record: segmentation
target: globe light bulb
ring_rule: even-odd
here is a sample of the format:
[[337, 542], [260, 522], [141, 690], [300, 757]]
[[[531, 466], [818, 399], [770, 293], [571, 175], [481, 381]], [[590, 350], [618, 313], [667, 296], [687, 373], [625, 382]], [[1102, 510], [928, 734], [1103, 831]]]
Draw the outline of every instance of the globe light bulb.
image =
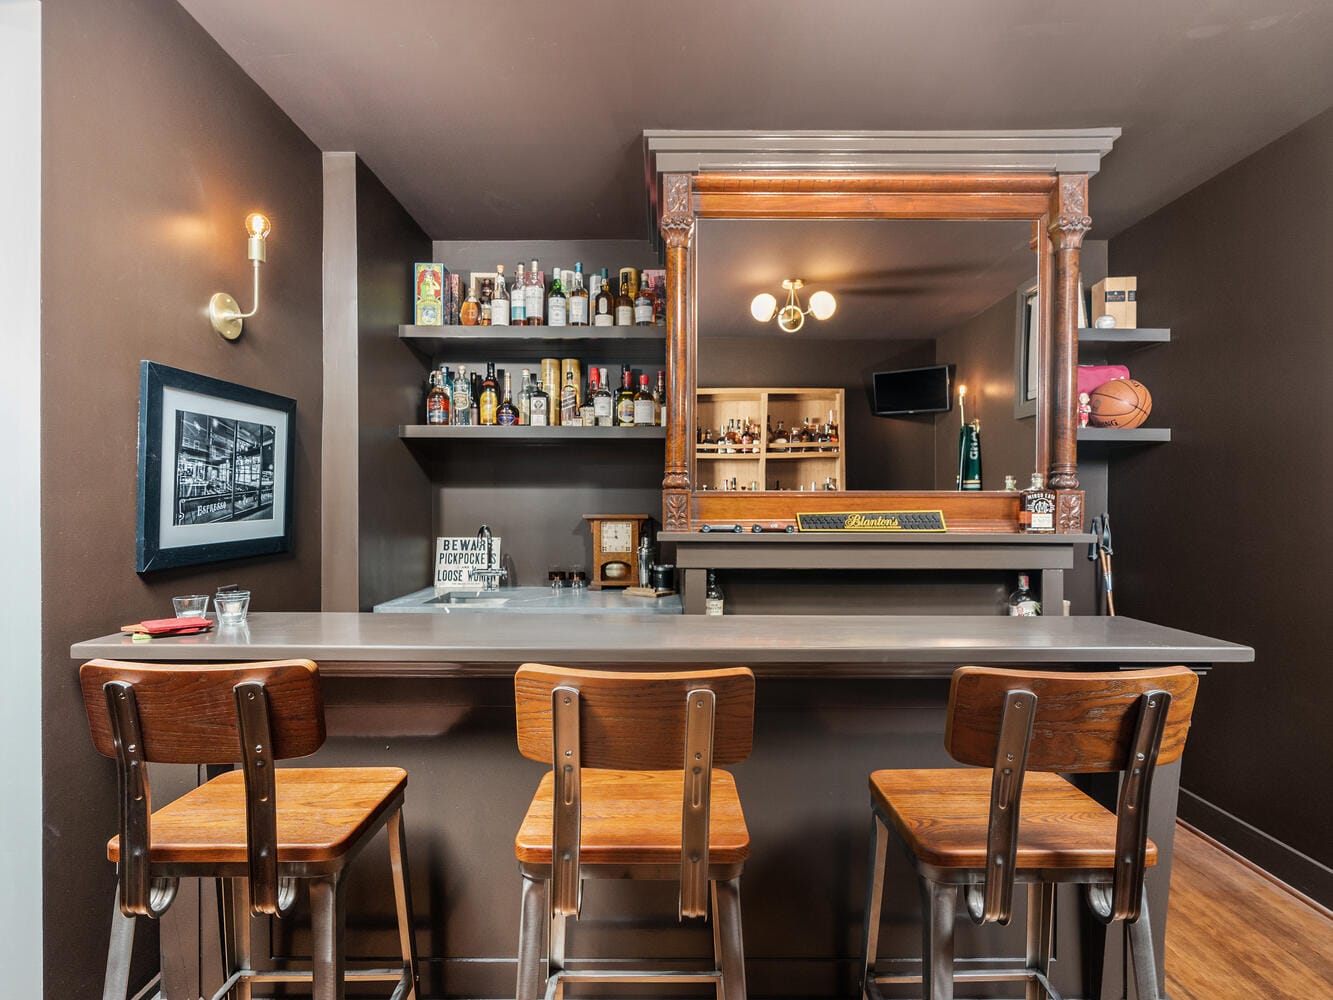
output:
[[809, 304], [810, 312], [819, 320], [827, 320], [836, 312], [836, 301], [833, 295], [827, 291], [820, 290], [810, 295]]
[[247, 234], [252, 237], [266, 238], [271, 231], [271, 223], [266, 215], [256, 212], [247, 216], [245, 223]]
[[762, 293], [755, 296], [751, 303], [751, 313], [754, 319], [762, 323], [770, 321], [773, 317], [777, 307], [777, 302], [774, 296], [768, 293]]

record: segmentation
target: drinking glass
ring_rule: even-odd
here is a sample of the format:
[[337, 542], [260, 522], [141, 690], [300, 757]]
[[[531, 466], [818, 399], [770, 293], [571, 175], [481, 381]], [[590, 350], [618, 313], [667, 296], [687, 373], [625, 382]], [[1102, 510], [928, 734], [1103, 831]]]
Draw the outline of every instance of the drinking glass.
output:
[[214, 596], [214, 604], [217, 614], [217, 619], [220, 625], [233, 625], [245, 623], [246, 619], [251, 592], [243, 590], [233, 591], [219, 592]]
[[205, 615], [209, 601], [208, 595], [186, 595], [173, 597], [172, 602], [176, 617], [201, 617]]

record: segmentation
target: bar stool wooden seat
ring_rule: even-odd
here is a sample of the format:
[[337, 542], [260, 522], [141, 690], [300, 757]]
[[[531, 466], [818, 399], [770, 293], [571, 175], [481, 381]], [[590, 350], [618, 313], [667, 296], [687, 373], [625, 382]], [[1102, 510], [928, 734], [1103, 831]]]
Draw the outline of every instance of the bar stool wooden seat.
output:
[[[180, 877], [217, 878], [229, 882], [232, 908], [224, 917], [225, 982], [214, 998], [234, 994], [248, 1000], [253, 982], [311, 982], [315, 1000], [342, 1000], [347, 980], [395, 982], [394, 1000], [416, 1000], [417, 979], [402, 810], [407, 773], [399, 768], [276, 768], [276, 761], [312, 754], [326, 739], [317, 665], [307, 659], [221, 665], [91, 661], [81, 666], [80, 679], [95, 749], [118, 762], [119, 834], [108, 843], [108, 858], [118, 866], [118, 885], [103, 1000], [125, 1000], [136, 917], [160, 918], [172, 904]], [[345, 867], [373, 835], [387, 826], [402, 962], [400, 968], [347, 971], [343, 952]], [[281, 916], [291, 911], [298, 881], [309, 883], [313, 945], [312, 969], [254, 969], [249, 930], [251, 915]], [[153, 811], [147, 771], [148, 763], [241, 764]]]
[[[1149, 797], [1155, 766], [1176, 761], [1183, 751], [1197, 687], [1197, 676], [1185, 666], [1128, 672], [1056, 673], [964, 667], [953, 674], [945, 735], [946, 748], [954, 760], [986, 769], [881, 770], [870, 775], [872, 846], [862, 953], [862, 997], [877, 1000], [888, 983], [922, 982], [924, 1000], [953, 1000], [955, 982], [1025, 981], [1026, 1000], [1061, 1000], [1049, 979], [1052, 955], [1055, 885], [1081, 883], [1088, 906], [1101, 922], [1125, 921], [1128, 925], [1137, 1000], [1158, 1000], [1159, 990], [1143, 880], [1146, 868], [1156, 864], [1157, 847], [1146, 837]], [[923, 911], [922, 976], [875, 974], [889, 830], [900, 839], [918, 875]], [[1026, 964], [1007, 969], [954, 971], [954, 921], [960, 894], [973, 923], [1009, 923], [1015, 881], [1028, 885]], [[1118, 809], [1113, 814], [1058, 774], [1122, 772]]]
[[[733, 777], [715, 766], [737, 763], [749, 756], [752, 741], [754, 676], [747, 668], [684, 672], [589, 671], [525, 663], [515, 675], [518, 746], [524, 756], [554, 766], [541, 781], [516, 837], [515, 850], [523, 881], [516, 997], [521, 1000], [559, 997], [565, 982], [713, 982], [722, 1000], [745, 1000], [739, 880], [750, 841]], [[679, 881], [679, 918], [713, 917], [714, 968], [693, 973], [646, 967], [630, 971], [567, 967], [566, 919], [578, 916], [586, 878], [630, 878]], [[547, 977], [542, 987], [542, 942], [546, 939]]]

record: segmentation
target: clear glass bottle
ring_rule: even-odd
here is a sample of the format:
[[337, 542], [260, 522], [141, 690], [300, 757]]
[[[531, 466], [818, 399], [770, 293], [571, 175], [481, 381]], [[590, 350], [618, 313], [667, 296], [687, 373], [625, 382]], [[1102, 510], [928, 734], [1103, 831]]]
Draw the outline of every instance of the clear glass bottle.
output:
[[567, 297], [565, 293], [560, 268], [555, 266], [552, 271], [551, 287], [547, 301], [547, 325], [554, 327], [567, 325]]
[[638, 326], [653, 326], [653, 316], [654, 302], [652, 290], [645, 281], [641, 282], [634, 300], [634, 323]]
[[460, 365], [455, 375], [452, 394], [451, 421], [454, 425], [466, 426], [471, 423], [470, 379], [465, 366]]
[[613, 326], [616, 322], [616, 301], [609, 285], [606, 268], [602, 268], [600, 274], [600, 285], [593, 303], [593, 326]]
[[635, 394], [632, 384], [632, 371], [628, 365], [623, 365], [622, 370], [622, 385], [616, 397], [616, 426], [632, 426], [634, 422], [634, 400]]
[[572, 326], [588, 326], [590, 321], [589, 311], [590, 299], [589, 294], [584, 284], [583, 267], [582, 262], [576, 262], [572, 285], [567, 294], [568, 324]]
[[705, 595], [705, 614], [709, 616], [720, 616], [724, 614], [724, 599], [722, 591], [717, 581], [715, 570], [709, 569], [707, 573], [707, 587]]
[[497, 275], [493, 289], [491, 301], [491, 324], [495, 326], [509, 326], [511, 317], [511, 307], [509, 296], [504, 277], [504, 265], [496, 265]]
[[449, 395], [444, 386], [444, 374], [439, 370], [432, 370], [429, 374], [430, 387], [426, 400], [426, 424], [431, 425], [447, 425], [450, 421], [450, 402]]
[[656, 423], [660, 426], [665, 426], [667, 419], [667, 404], [665, 378], [665, 371], [660, 369], [657, 373], [657, 386], [655, 391]]
[[516, 266], [514, 283], [510, 296], [510, 325], [517, 326], [525, 325], [526, 311], [526, 281], [524, 264], [520, 261]]
[[545, 295], [545, 291], [543, 278], [539, 271], [538, 260], [534, 257], [531, 261], [529, 272], [526, 276], [524, 289], [525, 311], [525, 326], [544, 325], [543, 316]]
[[634, 303], [630, 293], [628, 282], [622, 271], [619, 291], [615, 300], [615, 326], [634, 326]]
[[494, 362], [488, 362], [486, 375], [482, 382], [478, 402], [479, 424], [483, 426], [495, 426], [498, 422], [498, 409], [500, 401], [499, 391]]
[[613, 426], [615, 422], [615, 403], [613, 395], [607, 383], [607, 372], [605, 368], [600, 368], [598, 385], [593, 400], [595, 422], [597, 426]]
[[504, 375], [502, 399], [496, 411], [496, 424], [504, 426], [513, 426], [519, 424], [519, 411], [514, 405], [512, 397], [511, 375], [507, 370]]
[[1019, 517], [1020, 529], [1030, 533], [1055, 533], [1056, 492], [1045, 487], [1043, 474], [1035, 471], [1032, 475], [1030, 486], [1021, 492]]
[[1030, 583], [1028, 574], [1018, 574], [1018, 589], [1011, 593], [1007, 601], [1007, 608], [1009, 616], [1038, 616], [1042, 614], [1042, 604], [1029, 589]]
[[634, 398], [633, 415], [635, 426], [652, 426], [655, 422], [655, 405], [653, 395], [649, 387], [649, 376], [641, 373], [639, 381], [639, 389]]
[[521, 372], [521, 383], [518, 400], [519, 424], [527, 427], [531, 422], [531, 396], [532, 390], [530, 370], [525, 368]]

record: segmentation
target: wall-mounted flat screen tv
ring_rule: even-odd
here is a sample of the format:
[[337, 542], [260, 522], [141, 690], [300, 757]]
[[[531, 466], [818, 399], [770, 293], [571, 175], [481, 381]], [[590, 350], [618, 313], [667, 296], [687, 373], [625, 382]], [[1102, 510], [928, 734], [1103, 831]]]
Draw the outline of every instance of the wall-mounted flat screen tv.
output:
[[952, 404], [950, 365], [935, 365], [924, 367], [873, 373], [873, 392], [874, 414], [878, 416], [897, 416], [950, 411]]

